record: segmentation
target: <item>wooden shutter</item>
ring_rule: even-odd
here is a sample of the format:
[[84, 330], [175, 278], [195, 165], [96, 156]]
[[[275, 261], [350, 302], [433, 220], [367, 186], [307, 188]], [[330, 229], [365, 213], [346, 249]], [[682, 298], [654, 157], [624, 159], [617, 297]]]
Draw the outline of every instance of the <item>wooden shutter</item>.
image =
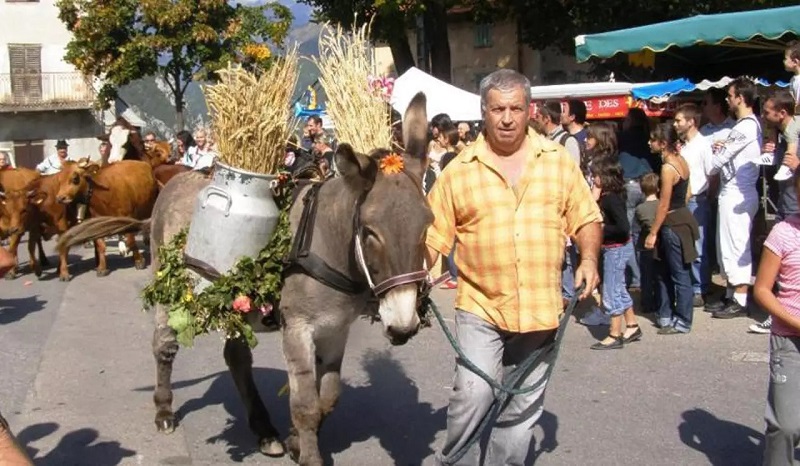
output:
[[44, 141], [14, 141], [14, 146], [15, 162], [17, 167], [23, 167], [33, 169], [44, 160]]
[[42, 95], [41, 56], [41, 46], [38, 44], [18, 44], [14, 45], [9, 45], [9, 51], [12, 91], [14, 101], [18, 103], [28, 103], [41, 101]]

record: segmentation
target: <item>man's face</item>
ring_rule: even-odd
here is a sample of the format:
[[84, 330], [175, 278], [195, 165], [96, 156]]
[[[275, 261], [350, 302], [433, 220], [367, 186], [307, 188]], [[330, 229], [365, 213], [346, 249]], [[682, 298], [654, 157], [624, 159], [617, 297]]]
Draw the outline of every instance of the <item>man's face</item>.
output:
[[510, 90], [502, 91], [498, 89], [493, 89], [488, 92], [484, 116], [487, 139], [494, 148], [504, 151], [516, 151], [524, 139], [528, 125], [529, 114], [524, 92], [520, 86]]
[[790, 51], [786, 50], [784, 57], [783, 65], [784, 63], [785, 70], [793, 73], [797, 73], [800, 68], [800, 60], [794, 59], [790, 56]]
[[778, 111], [774, 105], [773, 101], [771, 99], [766, 101], [763, 108], [762, 116], [770, 125], [779, 127], [785, 116], [785, 112]]
[[463, 140], [469, 132], [469, 125], [466, 123], [464, 123], [463, 122], [458, 124], [457, 131], [458, 129], [459, 138]]
[[561, 122], [559, 122], [563, 125], [568, 125], [574, 122], [574, 115], [570, 115], [571, 111], [568, 104], [567, 103], [565, 111], [562, 112], [561, 117]]
[[150, 133], [148, 133], [144, 138], [144, 144], [146, 148], [152, 148], [155, 142], [156, 142], [156, 138], [154, 134]]
[[695, 126], [693, 120], [687, 118], [680, 112], [675, 115], [673, 125], [679, 136], [683, 137], [687, 135], [690, 130]]
[[205, 147], [206, 141], [206, 135], [205, 131], [198, 131], [195, 135], [194, 137], [197, 147], [201, 149]]
[[110, 143], [106, 142], [102, 142], [99, 146], [99, 153], [103, 158], [107, 158], [110, 154], [111, 150], [111, 146]]
[[321, 125], [317, 125], [314, 121], [313, 119], [309, 119], [306, 124], [305, 131], [305, 132], [309, 137], [313, 137], [315, 135], [320, 133], [321, 131]]
[[727, 95], [726, 99], [728, 103], [731, 110], [736, 111], [742, 103], [742, 97], [737, 94], [734, 86], [729, 86], [727, 89]]
[[2, 152], [0, 152], [0, 167], [4, 167], [8, 165], [9, 163], [8, 157], [7, 157], [6, 153]]
[[68, 154], [67, 148], [62, 148], [64, 147], [60, 148], [57, 148], [57, 154], [59, 158], [63, 159], [67, 158]]

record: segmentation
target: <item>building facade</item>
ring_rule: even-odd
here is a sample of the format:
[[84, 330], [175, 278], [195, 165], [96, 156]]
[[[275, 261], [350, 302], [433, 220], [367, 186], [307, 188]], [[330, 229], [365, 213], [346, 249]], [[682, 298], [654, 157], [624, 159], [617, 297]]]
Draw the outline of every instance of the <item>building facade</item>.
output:
[[5, 0], [0, 3], [0, 65], [0, 148], [11, 151], [16, 166], [33, 167], [45, 157], [55, 152], [55, 141], [62, 139], [68, 141], [70, 158], [89, 156], [98, 157], [98, 135], [103, 133], [102, 115], [93, 109], [95, 94], [93, 83], [63, 59], [71, 35], [58, 17], [58, 10], [53, 0]]
[[[510, 20], [489, 24], [474, 23], [468, 10], [462, 11], [451, 10], [448, 20], [448, 35], [451, 57], [451, 84], [471, 92], [477, 92], [481, 79], [498, 68], [512, 68], [524, 74], [531, 80], [532, 85], [539, 85], [573, 83], [590, 81], [588, 65], [576, 63], [574, 57], [562, 54], [553, 49], [535, 50], [519, 41], [516, 23]], [[373, 52], [377, 74], [396, 75], [389, 47], [377, 44]], [[412, 29], [409, 33], [409, 39], [415, 62], [417, 59], [416, 34]]]

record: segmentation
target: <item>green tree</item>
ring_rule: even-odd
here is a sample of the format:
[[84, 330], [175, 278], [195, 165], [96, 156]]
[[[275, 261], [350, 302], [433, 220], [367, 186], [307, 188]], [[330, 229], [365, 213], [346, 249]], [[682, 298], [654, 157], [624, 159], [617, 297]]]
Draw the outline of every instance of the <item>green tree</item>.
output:
[[170, 89], [177, 118], [177, 130], [184, 129], [184, 92], [192, 80], [212, 81], [216, 79], [215, 71], [231, 62], [237, 62], [252, 68], [268, 66], [271, 55], [269, 45], [282, 47], [292, 21], [290, 9], [275, 2], [254, 6], [231, 5], [225, 0], [58, 0], [59, 16], [73, 36], [67, 47], [65, 60], [87, 75], [100, 78], [103, 84], [98, 93], [98, 105], [106, 109], [116, 96], [119, 87], [143, 77], [157, 75], [164, 79]]
[[385, 42], [391, 49], [396, 70], [399, 75], [416, 64], [409, 39], [408, 31], [417, 28], [417, 17], [422, 19], [430, 54], [429, 58], [431, 74], [447, 82], [451, 81], [451, 65], [448, 33], [447, 28], [442, 26], [447, 24], [447, 9], [456, 2], [451, 0], [300, 0], [314, 8], [316, 21], [328, 21], [348, 28], [354, 25], [359, 26], [372, 20], [372, 35], [374, 40]]

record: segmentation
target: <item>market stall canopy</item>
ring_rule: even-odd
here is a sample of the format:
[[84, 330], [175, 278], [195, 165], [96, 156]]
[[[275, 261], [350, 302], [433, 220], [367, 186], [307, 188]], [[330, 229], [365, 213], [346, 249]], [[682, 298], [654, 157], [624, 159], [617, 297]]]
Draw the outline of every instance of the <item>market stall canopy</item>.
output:
[[[695, 83], [685, 78], [681, 78], [664, 82], [638, 86], [631, 90], [631, 94], [634, 98], [642, 100], [662, 100], [667, 99], [671, 96], [683, 93], [688, 93], [696, 91], [703, 91], [713, 88], [724, 88], [735, 79], [727, 76], [717, 80], [713, 81], [706, 79], [699, 82]], [[760, 86], [767, 87], [775, 86], [780, 87], [787, 87], [789, 83], [781, 81], [771, 83], [763, 79], [755, 79], [756, 84]]]
[[[770, 63], [777, 73], [783, 73], [781, 62], [786, 42], [797, 38], [800, 31], [800, 6], [786, 7], [710, 15], [700, 15], [684, 19], [589, 35], [580, 35], [575, 38], [577, 62], [584, 62], [592, 57], [609, 58], [619, 53], [632, 54], [632, 63], [652, 67], [655, 62], [655, 53], [659, 53], [659, 68], [685, 69], [684, 76], [694, 71], [712, 78], [728, 75], [745, 74], [744, 67], [761, 72], [761, 64], [753, 60]], [[763, 76], [769, 79], [779, 79], [778, 76]]]
[[426, 113], [429, 120], [434, 116], [441, 113], [445, 113], [454, 121], [477, 121], [482, 119], [480, 104], [480, 96], [469, 92], [439, 80], [416, 68], [412, 67], [402, 75], [396, 79], [390, 101], [393, 108], [403, 116], [405, 111], [413, 97], [419, 92], [424, 92], [427, 99]]

